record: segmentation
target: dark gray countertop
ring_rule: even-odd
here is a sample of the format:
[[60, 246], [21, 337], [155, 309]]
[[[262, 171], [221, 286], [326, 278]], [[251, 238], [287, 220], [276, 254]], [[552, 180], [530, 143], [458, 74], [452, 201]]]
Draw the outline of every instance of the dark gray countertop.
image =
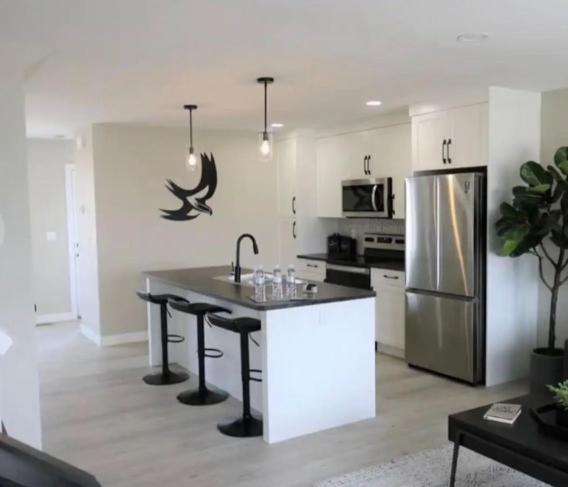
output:
[[[302, 300], [269, 302], [265, 303], [256, 303], [250, 299], [254, 292], [253, 288], [249, 286], [239, 285], [215, 279], [217, 276], [229, 275], [231, 270], [230, 266], [218, 266], [214, 267], [193, 268], [143, 272], [146, 276], [163, 282], [167, 284], [253, 309], [263, 311], [304, 306], [315, 304], [329, 303], [375, 297], [375, 291], [341, 286], [317, 282], [318, 291], [313, 298]], [[251, 271], [243, 269], [243, 274]], [[267, 293], [271, 292], [268, 286]]]
[[377, 268], [381, 269], [399, 271], [405, 271], [405, 264], [404, 260], [369, 260], [364, 257], [365, 256], [359, 255], [352, 259], [344, 260], [330, 258], [326, 253], [318, 253], [316, 254], [309, 254], [297, 255], [297, 258], [324, 261], [331, 264], [342, 265], [357, 267]]

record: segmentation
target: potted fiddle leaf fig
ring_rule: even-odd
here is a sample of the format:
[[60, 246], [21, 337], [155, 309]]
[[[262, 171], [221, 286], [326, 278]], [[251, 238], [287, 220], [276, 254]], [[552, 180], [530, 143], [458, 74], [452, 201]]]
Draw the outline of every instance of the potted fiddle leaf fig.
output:
[[568, 147], [561, 147], [555, 152], [554, 163], [546, 168], [534, 161], [525, 162], [520, 168], [520, 175], [524, 185], [514, 186], [512, 204], [505, 202], [500, 207], [501, 217], [494, 225], [502, 243], [502, 254], [515, 258], [531, 253], [538, 261], [539, 276], [544, 285], [550, 292], [550, 302], [547, 346], [534, 349], [531, 355], [530, 383], [532, 392], [546, 391], [546, 384], [556, 384], [564, 380], [563, 373], [564, 351], [556, 346], [557, 305], [560, 288], [568, 279]]

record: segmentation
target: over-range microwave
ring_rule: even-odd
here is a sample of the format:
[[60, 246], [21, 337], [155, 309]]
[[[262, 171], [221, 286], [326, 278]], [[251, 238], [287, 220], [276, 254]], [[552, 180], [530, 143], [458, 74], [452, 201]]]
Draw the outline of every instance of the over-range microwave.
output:
[[392, 178], [374, 178], [351, 180], [346, 180], [342, 182], [342, 214], [346, 217], [389, 218], [393, 217], [393, 203]]

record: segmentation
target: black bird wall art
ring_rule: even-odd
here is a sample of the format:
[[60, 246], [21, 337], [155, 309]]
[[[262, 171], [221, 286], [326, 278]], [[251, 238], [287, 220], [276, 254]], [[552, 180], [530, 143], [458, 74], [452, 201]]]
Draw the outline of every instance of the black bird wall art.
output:
[[166, 188], [182, 202], [181, 208], [173, 210], [160, 209], [162, 218], [175, 221], [183, 221], [192, 220], [203, 214], [213, 215], [213, 210], [206, 203], [215, 193], [217, 185], [217, 173], [215, 161], [213, 154], [208, 157], [207, 154], [201, 154], [201, 165], [202, 169], [200, 181], [196, 187], [192, 189], [185, 189], [179, 186], [170, 179], [167, 180]]

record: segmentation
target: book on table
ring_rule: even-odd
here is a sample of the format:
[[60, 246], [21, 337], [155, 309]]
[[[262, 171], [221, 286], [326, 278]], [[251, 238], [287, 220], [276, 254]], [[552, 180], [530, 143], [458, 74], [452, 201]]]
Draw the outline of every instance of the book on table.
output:
[[489, 409], [484, 415], [484, 420], [494, 421], [509, 424], [514, 424], [517, 419], [521, 413], [521, 404], [495, 403]]

